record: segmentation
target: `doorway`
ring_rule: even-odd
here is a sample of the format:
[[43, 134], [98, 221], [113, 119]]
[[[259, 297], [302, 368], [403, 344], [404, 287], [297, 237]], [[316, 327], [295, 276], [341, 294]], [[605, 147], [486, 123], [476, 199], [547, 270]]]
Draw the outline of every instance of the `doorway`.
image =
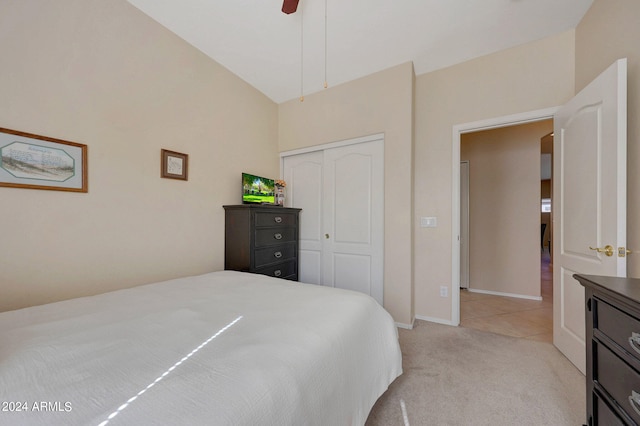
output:
[[[552, 342], [552, 325], [551, 282], [542, 278], [544, 266], [549, 264], [546, 248], [543, 252], [540, 228], [547, 225], [549, 213], [541, 213], [541, 195], [548, 196], [550, 166], [545, 167], [541, 151], [542, 137], [553, 132], [553, 119], [463, 134], [461, 142], [461, 287], [465, 287], [465, 247], [470, 250], [470, 288], [461, 292], [461, 325], [516, 337], [525, 337]], [[465, 237], [465, 160], [471, 165], [472, 188], [469, 192], [469, 238]], [[543, 181], [547, 190], [543, 191]]]
[[540, 300], [541, 202], [541, 168], [540, 139], [553, 130], [553, 120], [542, 120], [536, 122], [462, 134], [461, 147], [461, 160], [470, 162], [470, 174], [469, 209], [470, 289], [476, 292]]
[[458, 125], [453, 128], [452, 166], [453, 174], [452, 179], [453, 183], [452, 190], [452, 270], [453, 282], [459, 284], [453, 286], [451, 297], [452, 307], [452, 325], [460, 325], [460, 290], [459, 286], [461, 275], [460, 236], [461, 232], [460, 225], [461, 221], [460, 208], [460, 175], [461, 147], [462, 135], [474, 132], [536, 122], [553, 118], [558, 107], [551, 108], [512, 115]]

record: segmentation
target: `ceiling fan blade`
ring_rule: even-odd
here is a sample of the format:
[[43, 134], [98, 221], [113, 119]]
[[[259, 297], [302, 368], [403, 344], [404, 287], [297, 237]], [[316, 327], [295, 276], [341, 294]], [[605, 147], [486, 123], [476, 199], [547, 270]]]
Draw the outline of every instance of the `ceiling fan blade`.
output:
[[283, 0], [282, 12], [286, 14], [290, 14], [296, 12], [299, 1], [300, 0]]

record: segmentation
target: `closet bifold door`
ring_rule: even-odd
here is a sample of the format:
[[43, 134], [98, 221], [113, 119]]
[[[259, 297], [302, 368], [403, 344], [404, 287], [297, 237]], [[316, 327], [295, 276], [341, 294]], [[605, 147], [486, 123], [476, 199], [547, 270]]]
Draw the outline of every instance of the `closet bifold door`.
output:
[[300, 238], [299, 271], [300, 281], [357, 291], [370, 295], [383, 304], [383, 287], [384, 173], [384, 140], [380, 139], [331, 147], [315, 151], [283, 157], [283, 175], [287, 183], [287, 205], [302, 209], [300, 223]]
[[324, 237], [322, 219], [323, 192], [322, 188], [323, 176], [323, 151], [315, 151], [307, 153], [284, 157], [283, 162], [283, 176], [287, 184], [287, 195], [285, 201], [287, 207], [295, 206], [302, 209], [300, 216], [299, 239], [299, 264], [298, 273], [300, 282], [314, 284], [323, 284], [323, 241]]

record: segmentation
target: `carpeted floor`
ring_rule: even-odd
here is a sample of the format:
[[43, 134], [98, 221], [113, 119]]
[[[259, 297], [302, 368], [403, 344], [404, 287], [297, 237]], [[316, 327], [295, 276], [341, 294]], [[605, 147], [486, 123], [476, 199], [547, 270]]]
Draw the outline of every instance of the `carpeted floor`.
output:
[[445, 326], [417, 320], [413, 330], [399, 330], [404, 372], [377, 402], [367, 421], [366, 426], [383, 426], [406, 425], [420, 426], [461, 425], [520, 425], [577, 426], [585, 422], [585, 378], [552, 344], [505, 336], [461, 327]]

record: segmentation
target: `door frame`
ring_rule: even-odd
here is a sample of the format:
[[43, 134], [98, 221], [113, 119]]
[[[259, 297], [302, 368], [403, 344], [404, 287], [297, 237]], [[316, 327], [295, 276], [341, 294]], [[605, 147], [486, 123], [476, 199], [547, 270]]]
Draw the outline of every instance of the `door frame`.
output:
[[[463, 228], [461, 225], [461, 237], [460, 241], [466, 242], [461, 251], [461, 266], [460, 271], [462, 272], [466, 265], [466, 269], [461, 276], [459, 288], [470, 288], [470, 246], [469, 248], [470, 234], [470, 213], [469, 209], [470, 193], [470, 189], [469, 185], [470, 181], [470, 164], [469, 160], [460, 160], [461, 167], [461, 194], [460, 192], [461, 200], [461, 218], [460, 223], [465, 225]], [[462, 164], [465, 164], [466, 171], [466, 180], [462, 179]], [[463, 211], [462, 206], [466, 204], [466, 211]], [[464, 187], [465, 191], [462, 192], [463, 184], [467, 184]], [[466, 228], [466, 234], [464, 231]]]
[[279, 154], [280, 160], [280, 177], [282, 177], [284, 158], [290, 156], [334, 148], [342, 147], [350, 145], [380, 140], [384, 141], [385, 133], [378, 133], [371, 135], [337, 141], [324, 144], [315, 145], [303, 148], [285, 151], [281, 151]]
[[548, 119], [553, 119], [556, 112], [560, 107], [556, 106], [543, 109], [481, 120], [454, 125], [452, 129], [452, 211], [451, 215], [452, 231], [451, 235], [452, 247], [451, 257], [452, 261], [451, 320], [451, 325], [458, 326], [460, 322], [460, 269], [461, 265], [460, 258], [460, 222], [461, 218], [460, 209], [460, 150], [462, 134], [540, 121]]

